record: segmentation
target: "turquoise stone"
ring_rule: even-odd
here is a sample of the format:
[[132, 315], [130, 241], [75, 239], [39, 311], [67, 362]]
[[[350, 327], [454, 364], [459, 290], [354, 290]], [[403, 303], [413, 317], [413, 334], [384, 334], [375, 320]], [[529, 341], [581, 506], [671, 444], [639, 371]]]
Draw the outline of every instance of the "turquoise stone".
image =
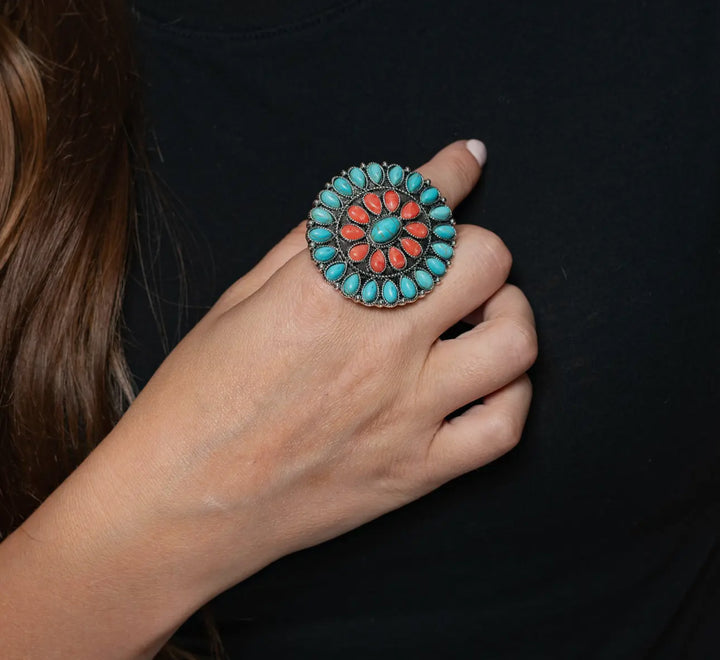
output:
[[403, 169], [398, 165], [394, 165], [389, 169], [388, 174], [388, 178], [391, 184], [398, 186], [403, 179], [404, 173]]
[[390, 304], [394, 304], [398, 299], [398, 290], [396, 285], [391, 280], [387, 280], [383, 286], [382, 292], [383, 298], [386, 302]]
[[445, 264], [439, 259], [435, 257], [428, 257], [426, 260], [426, 264], [429, 270], [435, 275], [440, 276], [444, 274], [446, 270]]
[[321, 193], [320, 198], [321, 202], [327, 206], [333, 208], [339, 209], [341, 207], [341, 203], [339, 197], [333, 192], [329, 190], [326, 190]]
[[456, 235], [456, 231], [453, 225], [438, 225], [433, 229], [433, 233], [437, 236], [442, 239], [447, 240], [453, 239]]
[[331, 224], [334, 220], [334, 216], [330, 212], [325, 209], [321, 207], [315, 207], [310, 211], [310, 215], [312, 219], [316, 222], [320, 224]]
[[360, 168], [356, 167], [352, 167], [349, 171], [348, 175], [350, 179], [356, 186], [360, 188], [364, 188], [366, 184], [366, 178], [364, 172]]
[[439, 199], [439, 193], [438, 189], [434, 187], [430, 187], [423, 191], [420, 195], [420, 199], [421, 203], [426, 204], [431, 204], [435, 202]]
[[403, 295], [407, 299], [414, 299], [417, 295], [417, 289], [415, 285], [412, 280], [407, 277], [403, 276], [400, 281], [400, 289]]
[[322, 243], [326, 242], [332, 238], [333, 234], [332, 232], [325, 228], [320, 227], [316, 227], [308, 232], [308, 237], [313, 241], [318, 243]]
[[454, 251], [452, 247], [446, 243], [436, 242], [431, 245], [433, 251], [440, 257], [448, 261], [452, 256]]
[[370, 178], [375, 184], [379, 184], [382, 182], [384, 174], [383, 169], [378, 163], [373, 162], [367, 165], [367, 173]]
[[362, 298], [364, 302], [368, 303], [373, 302], [377, 298], [378, 292], [378, 286], [376, 280], [369, 280], [364, 286], [362, 290]]
[[345, 272], [347, 267], [345, 263], [335, 263], [326, 268], [325, 275], [326, 279], [333, 282], [339, 279], [343, 276]]
[[336, 177], [333, 181], [333, 186], [337, 192], [347, 197], [351, 196], [353, 191], [352, 185], [350, 183], [346, 178], [342, 177]]
[[385, 243], [394, 239], [399, 233], [402, 227], [400, 220], [394, 216], [390, 216], [377, 221], [373, 226], [370, 233], [372, 240], [378, 243]]
[[434, 280], [432, 276], [426, 270], [418, 269], [415, 273], [414, 277], [420, 287], [426, 291], [432, 289], [434, 284]]
[[423, 183], [423, 179], [422, 175], [418, 172], [414, 172], [409, 175], [406, 183], [406, 187], [409, 193], [413, 193], [417, 192], [422, 187]]
[[328, 246], [324, 246], [318, 248], [314, 250], [313, 255], [315, 259], [319, 262], [326, 262], [330, 260], [334, 257], [338, 250], [334, 247]]
[[342, 287], [342, 291], [347, 295], [352, 296], [356, 294], [359, 288], [360, 282], [360, 278], [358, 273], [353, 273], [344, 280]]
[[430, 210], [429, 214], [431, 218], [439, 220], [446, 220], [450, 217], [451, 213], [451, 209], [446, 205], [442, 205], [434, 208]]

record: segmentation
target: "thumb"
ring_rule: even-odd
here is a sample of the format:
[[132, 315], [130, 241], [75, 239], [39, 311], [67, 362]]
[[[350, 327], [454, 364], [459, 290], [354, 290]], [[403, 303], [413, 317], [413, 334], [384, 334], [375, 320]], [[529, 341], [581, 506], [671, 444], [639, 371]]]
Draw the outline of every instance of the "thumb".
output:
[[[461, 202], [478, 182], [486, 159], [486, 150], [484, 144], [478, 140], [457, 140], [437, 152], [429, 161], [417, 168], [419, 172], [441, 190], [446, 199], [446, 203], [452, 208]], [[267, 253], [256, 266], [227, 289], [207, 315], [221, 314], [248, 297], [264, 285], [267, 280], [293, 257], [307, 247], [306, 233], [308, 221], [304, 219]]]

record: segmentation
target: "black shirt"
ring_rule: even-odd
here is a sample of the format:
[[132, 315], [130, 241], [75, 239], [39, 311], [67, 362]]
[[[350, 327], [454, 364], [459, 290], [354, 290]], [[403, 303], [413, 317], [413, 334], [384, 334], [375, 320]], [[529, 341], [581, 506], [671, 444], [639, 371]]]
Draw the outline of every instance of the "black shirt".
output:
[[[535, 395], [523, 440], [510, 454], [348, 534], [277, 561], [210, 603], [231, 658], [694, 658], [716, 658], [720, 644], [720, 434], [718, 430], [720, 351], [720, 10], [713, 0], [558, 2], [323, 0], [248, 3], [141, 0], [138, 4], [138, 35], [156, 171], [172, 191], [188, 269], [187, 305], [178, 306], [171, 240], [157, 246], [155, 294], [168, 330], [170, 349], [220, 295], [306, 214], [319, 189], [343, 167], [378, 159], [416, 167], [453, 139], [479, 137], [488, 145], [489, 159], [480, 185], [456, 211], [457, 221], [484, 225], [502, 236], [515, 258], [510, 280], [525, 290], [537, 316], [541, 355], [531, 372]], [[128, 359], [140, 388], [165, 356], [134, 261], [125, 303]], [[178, 632], [180, 641], [202, 650], [202, 628], [193, 618]]]

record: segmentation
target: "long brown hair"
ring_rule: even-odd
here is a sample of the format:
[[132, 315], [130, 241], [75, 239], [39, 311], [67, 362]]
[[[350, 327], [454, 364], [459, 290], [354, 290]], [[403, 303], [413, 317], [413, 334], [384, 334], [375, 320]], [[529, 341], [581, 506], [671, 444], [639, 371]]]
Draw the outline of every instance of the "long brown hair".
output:
[[[0, 541], [15, 528], [54, 490], [112, 428], [135, 394], [123, 352], [121, 332], [121, 306], [128, 259], [137, 231], [136, 174], [148, 170], [142, 147], [143, 128], [128, 9], [122, 0], [23, 0], [5, 2], [0, 17]], [[168, 644], [158, 657], [193, 657]]]

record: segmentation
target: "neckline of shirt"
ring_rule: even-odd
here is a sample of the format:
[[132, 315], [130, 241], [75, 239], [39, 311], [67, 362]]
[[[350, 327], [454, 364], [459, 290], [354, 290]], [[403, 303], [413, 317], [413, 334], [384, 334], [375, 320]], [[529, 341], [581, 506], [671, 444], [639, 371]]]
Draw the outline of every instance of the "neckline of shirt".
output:
[[220, 0], [133, 0], [131, 9], [141, 21], [156, 28], [182, 36], [202, 38], [245, 38], [249, 39], [275, 36], [279, 33], [298, 31], [341, 15], [359, 5], [367, 4], [373, 0], [266, 0], [256, 4], [249, 11], [246, 3], [234, 3]]

